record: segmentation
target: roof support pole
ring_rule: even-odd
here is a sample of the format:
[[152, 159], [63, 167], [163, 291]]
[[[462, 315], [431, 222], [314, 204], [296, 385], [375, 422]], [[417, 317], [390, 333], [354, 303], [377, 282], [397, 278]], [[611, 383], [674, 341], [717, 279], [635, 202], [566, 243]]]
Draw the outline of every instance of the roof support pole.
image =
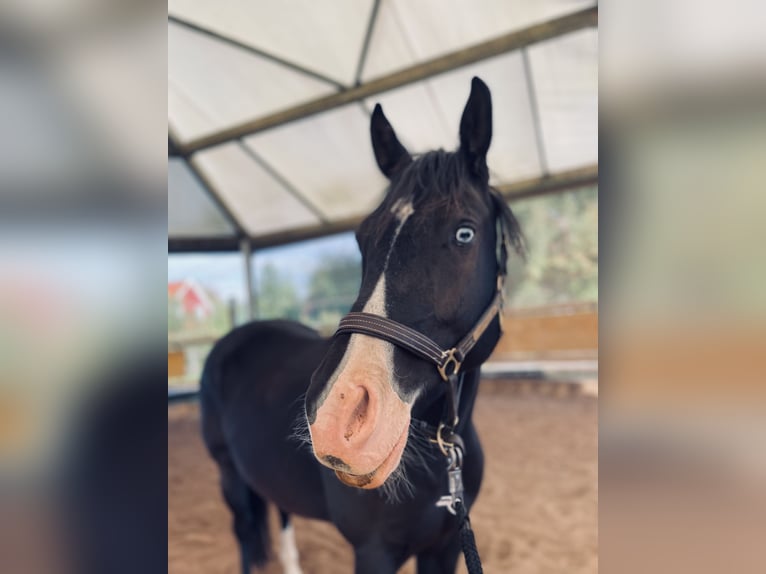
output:
[[206, 177], [195, 163], [194, 159], [180, 149], [177, 138], [169, 128], [168, 135], [168, 152], [169, 158], [175, 157], [180, 159], [184, 162], [190, 173], [205, 193], [214, 204], [222, 215], [230, 224], [234, 228], [235, 232], [238, 237], [247, 237], [247, 232], [243, 225], [237, 218], [232, 211], [220, 196], [210, 180]]
[[252, 260], [252, 251], [250, 242], [247, 238], [240, 241], [240, 251], [243, 258], [246, 290], [247, 316], [247, 320], [253, 320], [257, 315], [257, 301], [254, 290], [254, 282]]
[[516, 182], [497, 186], [498, 190], [507, 201], [513, 201], [563, 192], [575, 188], [598, 184], [598, 164], [582, 167]]
[[521, 53], [530, 106], [530, 112], [532, 117], [534, 129], [539, 163], [543, 177], [549, 176], [550, 174], [545, 148], [539, 109], [537, 98], [537, 94], [527, 48], [523, 48]]
[[381, 0], [374, 0], [373, 5], [361, 51], [358, 61], [355, 76], [354, 86], [358, 86], [361, 85], [361, 79], [368, 52], [371, 39], [380, 6]]

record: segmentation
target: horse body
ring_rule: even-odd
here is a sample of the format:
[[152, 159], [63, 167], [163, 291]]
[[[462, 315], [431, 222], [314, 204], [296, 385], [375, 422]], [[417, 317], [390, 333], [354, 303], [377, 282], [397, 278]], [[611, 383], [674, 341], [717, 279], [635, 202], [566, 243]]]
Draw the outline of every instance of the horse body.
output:
[[[419, 445], [421, 459], [408, 467], [407, 478], [412, 495], [395, 503], [384, 493], [372, 490], [361, 490], [342, 484], [331, 469], [320, 465], [295, 428], [303, 413], [303, 401], [312, 373], [327, 351], [330, 342], [301, 324], [289, 321], [256, 321], [235, 329], [219, 341], [209, 355], [201, 382], [201, 399], [204, 441], [221, 471], [224, 497], [235, 517], [235, 531], [244, 551], [243, 570], [249, 572], [249, 562], [264, 563], [268, 546], [264, 509], [266, 500], [272, 502], [284, 513], [332, 522], [354, 547], [358, 572], [394, 572], [412, 555], [419, 556], [419, 572], [445, 573], [457, 558], [459, 546], [456, 539], [455, 517], [434, 505], [447, 488], [444, 460], [435, 445]], [[470, 508], [479, 492], [483, 467], [482, 450], [469, 413], [461, 434], [466, 444], [464, 467], [466, 503]], [[464, 397], [468, 401], [477, 390], [478, 370], [465, 376]], [[423, 417], [425, 409], [418, 409], [414, 415]]]
[[201, 399], [204, 441], [219, 465], [225, 464], [251, 489], [277, 505], [283, 511], [328, 521], [329, 515], [322, 491], [321, 471], [309, 449], [300, 445], [295, 437], [295, 425], [303, 410], [302, 398], [305, 393], [312, 370], [327, 350], [328, 342], [303, 325], [288, 321], [251, 322], [234, 330], [217, 343], [207, 360], [201, 383]]
[[444, 447], [444, 435], [463, 440], [462, 497], [454, 498], [468, 511], [478, 495], [483, 471], [483, 454], [471, 417], [479, 381], [479, 370], [500, 338], [499, 307], [508, 245], [523, 253], [521, 230], [506, 203], [490, 185], [486, 156], [492, 133], [491, 98], [487, 86], [475, 77], [460, 125], [460, 148], [454, 154], [439, 150], [413, 158], [402, 145], [378, 105], [371, 117], [371, 133], [376, 162], [392, 184], [379, 207], [362, 222], [356, 236], [362, 255], [362, 281], [357, 299], [336, 335], [327, 341], [310, 329], [290, 321], [255, 322], [236, 329], [217, 343], [208, 357], [201, 382], [202, 429], [206, 446], [220, 468], [223, 496], [232, 512], [244, 573], [266, 561], [268, 552], [267, 501], [275, 503], [282, 513], [284, 533], [281, 556], [287, 574], [300, 573], [288, 518], [290, 513], [332, 522], [354, 548], [356, 573], [392, 574], [411, 556], [417, 556], [419, 574], [454, 573], [460, 549], [457, 518], [435, 503], [448, 492], [447, 458], [458, 447]]

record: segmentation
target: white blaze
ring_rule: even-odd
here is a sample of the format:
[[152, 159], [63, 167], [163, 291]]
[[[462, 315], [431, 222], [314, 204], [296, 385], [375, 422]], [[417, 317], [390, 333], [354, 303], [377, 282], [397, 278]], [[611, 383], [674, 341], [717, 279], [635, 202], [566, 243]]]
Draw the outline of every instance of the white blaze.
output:
[[[414, 212], [414, 208], [412, 202], [401, 199], [394, 203], [391, 209], [391, 213], [394, 213], [400, 223], [395, 233], [394, 242], [399, 232], [406, 221]], [[391, 246], [393, 248], [393, 241]]]
[[[326, 398], [335, 382], [344, 369], [371, 361], [383, 366], [388, 376], [388, 382], [394, 390], [399, 391], [394, 376], [394, 345], [386, 341], [374, 337], [352, 333], [346, 351], [320, 397], [319, 404]], [[381, 274], [370, 297], [361, 311], [387, 318], [385, 303], [386, 299], [386, 271], [389, 259], [399, 234], [405, 223], [414, 212], [412, 201], [400, 199], [395, 202], [391, 209], [397, 220], [398, 224], [387, 253]]]

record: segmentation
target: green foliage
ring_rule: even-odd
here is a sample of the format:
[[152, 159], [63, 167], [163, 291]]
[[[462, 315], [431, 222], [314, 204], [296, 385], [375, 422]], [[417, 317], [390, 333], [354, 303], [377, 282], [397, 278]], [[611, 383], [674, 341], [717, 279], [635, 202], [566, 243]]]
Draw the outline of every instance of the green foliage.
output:
[[212, 331], [220, 335], [224, 334], [234, 327], [231, 316], [230, 303], [225, 302], [215, 298], [213, 300], [213, 311], [207, 320], [207, 324]]
[[598, 301], [598, 201], [597, 188], [586, 188], [578, 191], [551, 195], [514, 203], [512, 207], [519, 220], [528, 242], [529, 256], [526, 264], [514, 256], [510, 261], [508, 286], [510, 297], [510, 306], [518, 308], [576, 301]]
[[301, 306], [299, 298], [295, 289], [289, 278], [280, 273], [274, 264], [269, 263], [259, 270], [256, 292], [258, 315], [258, 319], [277, 318], [286, 318], [298, 320], [300, 318]]
[[312, 275], [309, 282], [309, 291], [304, 309], [305, 318], [310, 322], [323, 324], [333, 320], [332, 318], [337, 316], [335, 323], [349, 310], [358, 293], [361, 279], [361, 270], [359, 257], [346, 255], [330, 257], [322, 261]]

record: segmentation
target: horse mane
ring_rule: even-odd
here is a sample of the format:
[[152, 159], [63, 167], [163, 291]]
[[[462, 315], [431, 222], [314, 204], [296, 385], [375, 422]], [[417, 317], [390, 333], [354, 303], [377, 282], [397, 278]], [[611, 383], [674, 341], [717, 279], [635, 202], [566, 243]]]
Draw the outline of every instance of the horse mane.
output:
[[528, 250], [525, 237], [518, 221], [502, 195], [495, 187], [488, 186], [489, 192], [498, 212], [499, 223], [502, 227], [506, 241], [506, 253], [510, 252], [509, 246], [526, 262]]
[[[395, 186], [396, 197], [392, 199], [409, 198], [416, 204], [425, 203], [428, 209], [441, 209], [447, 207], [459, 207], [464, 201], [465, 183], [471, 179], [464, 163], [456, 152], [450, 152], [440, 149], [418, 155], [396, 178], [392, 184], [392, 191]], [[427, 195], [432, 190], [437, 190], [438, 196]]]

